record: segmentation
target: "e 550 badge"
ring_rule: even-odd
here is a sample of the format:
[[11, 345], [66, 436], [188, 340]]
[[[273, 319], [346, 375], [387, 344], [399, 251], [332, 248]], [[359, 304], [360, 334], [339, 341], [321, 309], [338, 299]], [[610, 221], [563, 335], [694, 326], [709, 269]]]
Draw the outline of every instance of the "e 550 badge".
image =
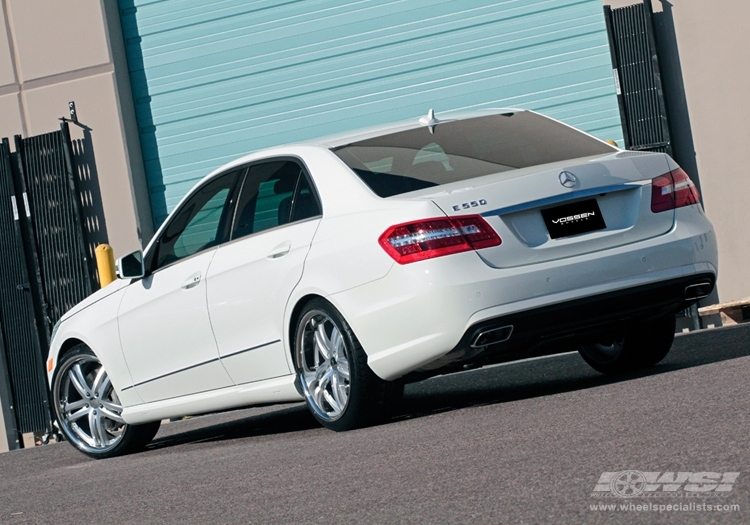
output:
[[479, 199], [481, 200], [463, 203], [451, 206], [453, 211], [459, 211], [463, 209], [469, 209], [481, 206], [487, 205], [487, 201], [484, 199]]

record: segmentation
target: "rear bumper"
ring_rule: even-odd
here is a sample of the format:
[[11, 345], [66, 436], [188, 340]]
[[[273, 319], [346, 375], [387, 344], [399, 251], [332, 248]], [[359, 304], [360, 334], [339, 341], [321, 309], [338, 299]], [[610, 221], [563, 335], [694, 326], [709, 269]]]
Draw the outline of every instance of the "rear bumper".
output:
[[[385, 278], [327, 297], [348, 321], [367, 354], [369, 367], [383, 379], [392, 380], [414, 372], [428, 374], [477, 359], [507, 361], [514, 352], [522, 357], [552, 341], [561, 341], [560, 350], [545, 349], [544, 353], [567, 350], [574, 342], [608, 330], [620, 324], [677, 312], [691, 303], [685, 297], [685, 287], [702, 283], [712, 288], [716, 279], [717, 253], [715, 239], [710, 223], [702, 219], [676, 225], [668, 234], [640, 242], [574, 257], [506, 269], [491, 268], [473, 251], [402, 266], [395, 265]], [[481, 348], [471, 348], [478, 332], [513, 326], [508, 341]], [[509, 330], [501, 330], [497, 335], [503, 338]]]
[[[679, 312], [711, 293], [715, 285], [715, 274], [703, 273], [592, 296], [486, 320], [472, 325], [464, 334], [461, 340], [449, 354], [471, 348], [478, 350], [467, 360], [481, 364], [503, 360], [504, 355], [519, 352], [527, 352], [537, 355], [567, 350], [587, 341], [599, 341], [598, 336], [629, 324], [643, 322]], [[534, 352], [549, 343], [555, 343], [555, 348]]]

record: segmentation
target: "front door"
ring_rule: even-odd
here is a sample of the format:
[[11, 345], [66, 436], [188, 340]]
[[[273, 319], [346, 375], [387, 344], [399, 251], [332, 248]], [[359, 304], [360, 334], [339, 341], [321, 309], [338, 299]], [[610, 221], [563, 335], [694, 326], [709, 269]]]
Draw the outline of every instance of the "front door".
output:
[[239, 172], [232, 172], [213, 179], [194, 192], [169, 219], [168, 225], [160, 232], [158, 241], [151, 247], [146, 257], [147, 277], [130, 284], [123, 297], [118, 316], [121, 344], [137, 392], [145, 403], [232, 386], [232, 382], [220, 361], [206, 305], [206, 279], [209, 266], [220, 244], [227, 241], [234, 209], [235, 195]]

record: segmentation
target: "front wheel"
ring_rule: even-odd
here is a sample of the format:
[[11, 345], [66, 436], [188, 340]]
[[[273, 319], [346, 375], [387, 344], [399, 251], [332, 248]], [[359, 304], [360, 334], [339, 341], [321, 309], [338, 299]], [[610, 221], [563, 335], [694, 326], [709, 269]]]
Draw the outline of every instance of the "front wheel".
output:
[[54, 377], [52, 388], [53, 400], [58, 421], [65, 438], [83, 453], [91, 457], [99, 459], [112, 457], [132, 452], [144, 447], [154, 437], [160, 426], [160, 421], [138, 425], [129, 425], [121, 417], [123, 408], [106, 371], [94, 353], [86, 346], [80, 345], [62, 357]]
[[397, 391], [403, 392], [403, 385], [383, 381], [372, 372], [367, 364], [367, 357], [359, 342], [349, 326], [338, 311], [329, 303], [321, 299], [315, 299], [306, 304], [298, 318], [294, 338], [294, 360], [299, 383], [307, 405], [313, 415], [323, 426], [336, 431], [343, 431], [361, 427], [375, 422], [385, 415], [388, 401], [393, 399]]
[[590, 366], [600, 372], [610, 374], [623, 373], [652, 366], [664, 359], [671, 348], [674, 338], [676, 317], [672, 314], [649, 322], [630, 326], [622, 333], [610, 340], [595, 344], [587, 344], [579, 347], [579, 353]]

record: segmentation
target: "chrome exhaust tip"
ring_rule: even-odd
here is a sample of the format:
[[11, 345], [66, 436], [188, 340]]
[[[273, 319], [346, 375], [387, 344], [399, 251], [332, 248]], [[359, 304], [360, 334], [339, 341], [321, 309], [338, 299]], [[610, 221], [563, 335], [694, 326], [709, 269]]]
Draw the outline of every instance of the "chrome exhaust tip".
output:
[[470, 346], [473, 348], [480, 348], [491, 344], [500, 343], [506, 341], [510, 338], [513, 331], [513, 325], [509, 325], [480, 332], [474, 339]]
[[712, 292], [713, 288], [712, 284], [709, 282], [705, 282], [701, 283], [695, 284], [685, 287], [684, 296], [686, 300], [698, 300], [707, 297]]

